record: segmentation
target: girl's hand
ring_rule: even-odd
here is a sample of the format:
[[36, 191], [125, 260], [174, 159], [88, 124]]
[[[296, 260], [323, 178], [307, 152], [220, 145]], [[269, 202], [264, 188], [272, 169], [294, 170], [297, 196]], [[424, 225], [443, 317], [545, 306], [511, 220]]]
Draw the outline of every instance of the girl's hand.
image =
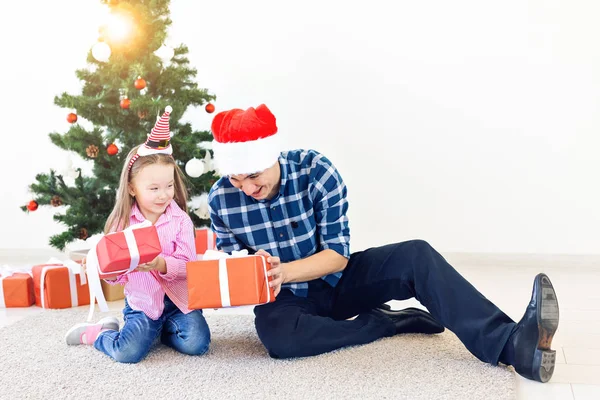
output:
[[148, 263], [143, 264], [139, 264], [138, 267], [133, 271], [143, 272], [147, 272], [155, 270], [163, 274], [167, 272], [167, 268], [165, 259], [161, 256], [157, 256], [155, 259]]
[[271, 264], [271, 268], [267, 271], [267, 275], [273, 279], [269, 282], [269, 286], [274, 289], [274, 295], [277, 296], [281, 290], [281, 286], [285, 281], [284, 264], [281, 263], [279, 257], [272, 256], [264, 250], [261, 249], [255, 253], [266, 257], [266, 261]]

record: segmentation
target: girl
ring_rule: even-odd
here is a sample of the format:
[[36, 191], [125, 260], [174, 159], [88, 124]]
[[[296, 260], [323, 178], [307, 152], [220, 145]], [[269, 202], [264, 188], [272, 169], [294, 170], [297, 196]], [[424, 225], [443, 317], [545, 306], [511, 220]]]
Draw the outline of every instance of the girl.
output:
[[131, 273], [122, 275], [108, 283], [125, 285], [124, 327], [118, 332], [118, 319], [110, 317], [102, 319], [97, 324], [85, 323], [76, 325], [67, 332], [66, 341], [69, 345], [85, 344], [92, 345], [118, 362], [135, 363], [143, 359], [148, 353], [154, 340], [159, 337], [163, 343], [184, 354], [199, 355], [207, 352], [210, 341], [210, 332], [201, 310], [189, 310], [186, 274], [186, 263], [196, 259], [193, 224], [187, 213], [187, 196], [182, 173], [172, 157], [172, 148], [170, 144], [169, 115], [172, 110], [169, 105], [144, 144], [133, 148], [128, 155], [122, 171], [115, 206], [105, 225], [105, 233], [121, 230], [131, 225], [148, 220], [155, 225], [161, 242], [162, 254], [148, 264], [141, 264]]

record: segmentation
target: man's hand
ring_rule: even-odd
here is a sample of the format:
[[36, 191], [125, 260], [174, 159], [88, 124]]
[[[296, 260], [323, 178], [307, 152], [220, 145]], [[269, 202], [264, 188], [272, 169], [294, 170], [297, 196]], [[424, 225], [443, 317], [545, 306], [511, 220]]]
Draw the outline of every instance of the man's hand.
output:
[[286, 283], [285, 279], [284, 266], [285, 264], [280, 263], [280, 258], [272, 256], [264, 250], [261, 249], [256, 252], [257, 255], [261, 255], [265, 257], [267, 262], [271, 264], [271, 268], [266, 274], [273, 279], [269, 282], [269, 286], [274, 289], [274, 295], [277, 296], [281, 289], [281, 284]]
[[155, 270], [163, 274], [167, 272], [167, 268], [165, 259], [161, 256], [157, 256], [155, 259], [148, 263], [143, 264], [139, 264], [138, 267], [133, 271], [143, 272], [147, 272]]

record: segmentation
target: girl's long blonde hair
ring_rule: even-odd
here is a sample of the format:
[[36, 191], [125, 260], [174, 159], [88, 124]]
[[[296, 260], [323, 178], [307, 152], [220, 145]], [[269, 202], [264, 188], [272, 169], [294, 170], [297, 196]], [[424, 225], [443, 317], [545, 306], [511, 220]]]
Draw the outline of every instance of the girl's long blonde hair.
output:
[[154, 154], [138, 157], [129, 170], [128, 166], [133, 156], [137, 154], [139, 146], [135, 146], [128, 154], [121, 173], [117, 193], [115, 205], [105, 224], [104, 231], [105, 234], [112, 232], [123, 230], [129, 226], [132, 207], [135, 203], [135, 198], [130, 195], [128, 188], [129, 184], [142, 169], [149, 165], [155, 164], [168, 165], [173, 165], [174, 169], [174, 200], [181, 209], [187, 213], [187, 192], [184, 175], [172, 156], [165, 154]]

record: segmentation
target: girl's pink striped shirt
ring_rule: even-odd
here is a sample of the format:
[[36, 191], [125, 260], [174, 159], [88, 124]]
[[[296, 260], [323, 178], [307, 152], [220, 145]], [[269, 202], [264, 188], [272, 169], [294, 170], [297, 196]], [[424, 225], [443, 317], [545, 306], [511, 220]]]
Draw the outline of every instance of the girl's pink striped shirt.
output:
[[[124, 290], [128, 304], [132, 309], [141, 311], [151, 319], [158, 320], [164, 311], [164, 299], [165, 293], [184, 314], [191, 312], [188, 306], [188, 297], [186, 263], [197, 259], [195, 246], [194, 227], [191, 219], [173, 200], [155, 223], [162, 249], [161, 256], [166, 260], [167, 272], [163, 274], [157, 271], [141, 272], [133, 272], [120, 276], [115, 280], [106, 282], [113, 284], [125, 284]], [[130, 225], [139, 223], [146, 220], [135, 203], [131, 210]]]

